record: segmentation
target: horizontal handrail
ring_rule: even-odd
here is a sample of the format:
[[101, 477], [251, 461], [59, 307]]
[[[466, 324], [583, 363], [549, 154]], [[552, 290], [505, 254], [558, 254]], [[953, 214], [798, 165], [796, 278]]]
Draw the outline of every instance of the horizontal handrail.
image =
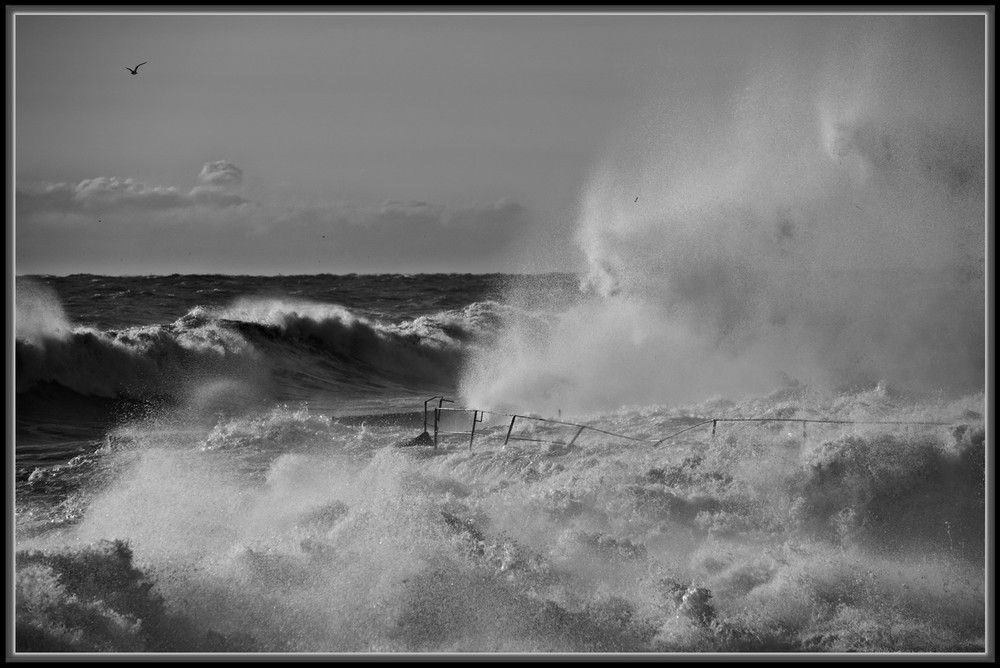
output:
[[[843, 420], [812, 418], [787, 418], [773, 417], [751, 418], [709, 418], [658, 439], [642, 439], [601, 429], [588, 425], [543, 417], [459, 407], [443, 407], [443, 402], [454, 403], [442, 397], [434, 397], [425, 402], [425, 432], [426, 428], [427, 403], [435, 399], [439, 399], [439, 405], [434, 411], [435, 445], [437, 440], [437, 434], [470, 435], [470, 449], [475, 436], [475, 424], [482, 422], [486, 415], [511, 418], [504, 444], [512, 440], [572, 445], [585, 430], [635, 442], [651, 444], [654, 448], [681, 434], [709, 424], [713, 425], [713, 437], [717, 423], [724, 422], [791, 422], [802, 423], [805, 436], [805, 425], [809, 423], [830, 424], [858, 424], [873, 425], [882, 424], [905, 425], [947, 425], [952, 423], [937, 421], [865, 420]], [[514, 424], [519, 419], [578, 428], [577, 432], [568, 443], [550, 439], [531, 439], [512, 435]], [[456, 412], [473, 413], [473, 425], [471, 431], [441, 431], [438, 426], [440, 415], [445, 412]]]

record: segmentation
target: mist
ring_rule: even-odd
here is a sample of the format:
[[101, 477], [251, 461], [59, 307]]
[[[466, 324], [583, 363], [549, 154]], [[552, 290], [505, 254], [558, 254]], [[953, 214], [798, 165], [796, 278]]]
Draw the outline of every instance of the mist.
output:
[[[981, 24], [926, 17], [833, 22], [828, 42], [806, 53], [777, 44], [770, 56], [748, 64], [722, 110], [695, 97], [658, 97], [618, 136], [583, 188], [575, 238], [587, 259], [582, 301], [566, 306], [546, 327], [512, 325], [496, 348], [480, 354], [467, 368], [462, 393], [476, 405], [512, 405], [539, 410], [588, 410], [609, 404], [694, 402], [716, 394], [734, 398], [796, 381], [831, 388], [879, 382], [918, 392], [974, 390], [983, 386], [985, 359], [984, 223], [985, 218], [983, 49]], [[509, 298], [529, 309], [545, 299], [521, 294]]]

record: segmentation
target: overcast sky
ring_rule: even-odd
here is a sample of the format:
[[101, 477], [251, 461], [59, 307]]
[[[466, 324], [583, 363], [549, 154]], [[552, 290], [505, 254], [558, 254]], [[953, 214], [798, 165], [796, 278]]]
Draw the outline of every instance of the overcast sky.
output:
[[[301, 273], [576, 270], [583, 260], [574, 236], [582, 190], [596, 164], [664, 99], [696, 99], [705, 114], [722, 113], [756, 63], [773, 52], [807, 60], [821, 57], [822, 45], [866, 21], [857, 16], [597, 15], [204, 15], [32, 15], [29, 10], [14, 16], [15, 263], [17, 273]], [[956, 28], [956, 48], [963, 48], [964, 35], [981, 20]], [[971, 56], [982, 58], [982, 45], [971, 44]], [[146, 61], [135, 76], [125, 69]]]

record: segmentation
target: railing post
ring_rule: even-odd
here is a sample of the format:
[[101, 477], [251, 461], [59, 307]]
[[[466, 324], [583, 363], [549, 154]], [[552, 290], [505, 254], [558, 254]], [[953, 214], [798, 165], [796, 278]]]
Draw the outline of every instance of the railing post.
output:
[[432, 397], [424, 402], [424, 432], [427, 432], [427, 423], [428, 403], [436, 399], [442, 399], [442, 397], [436, 396]]
[[470, 435], [470, 450], [472, 450], [475, 433], [476, 424], [479, 420], [479, 411], [475, 410], [473, 412], [473, 418], [471, 430]]
[[518, 416], [514, 415], [511, 419], [510, 423], [505, 440], [504, 445], [508, 444], [512, 431], [514, 423]]
[[713, 420], [712, 423], [712, 438], [714, 439], [716, 434], [717, 420]]
[[439, 420], [440, 420], [441, 408], [444, 402], [453, 403], [453, 401], [447, 399], [443, 397], [433, 397], [439, 399], [439, 403], [434, 413], [434, 447], [437, 448], [438, 444]]
[[802, 423], [802, 435], [804, 441], [807, 437], [807, 421], [803, 420]]

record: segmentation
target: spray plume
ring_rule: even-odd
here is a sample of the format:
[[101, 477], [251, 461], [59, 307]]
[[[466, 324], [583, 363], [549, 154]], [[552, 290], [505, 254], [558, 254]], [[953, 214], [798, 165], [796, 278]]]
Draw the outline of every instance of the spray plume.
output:
[[[498, 346], [469, 364], [463, 386], [465, 397], [479, 405], [507, 405], [586, 410], [631, 403], [665, 403], [768, 390], [787, 377], [829, 387], [884, 381], [898, 387], [922, 391], [980, 389], [984, 381], [984, 112], [982, 40], [958, 38], [953, 23], [924, 19], [872, 21], [860, 35], [831, 34], [831, 47], [821, 54], [782, 53], [753, 65], [724, 110], [701, 108], [697, 99], [669, 99], [596, 168], [582, 198], [576, 236], [587, 259], [586, 297], [561, 311], [546, 328], [513, 326]], [[518, 294], [513, 300], [532, 304], [532, 297]]]

